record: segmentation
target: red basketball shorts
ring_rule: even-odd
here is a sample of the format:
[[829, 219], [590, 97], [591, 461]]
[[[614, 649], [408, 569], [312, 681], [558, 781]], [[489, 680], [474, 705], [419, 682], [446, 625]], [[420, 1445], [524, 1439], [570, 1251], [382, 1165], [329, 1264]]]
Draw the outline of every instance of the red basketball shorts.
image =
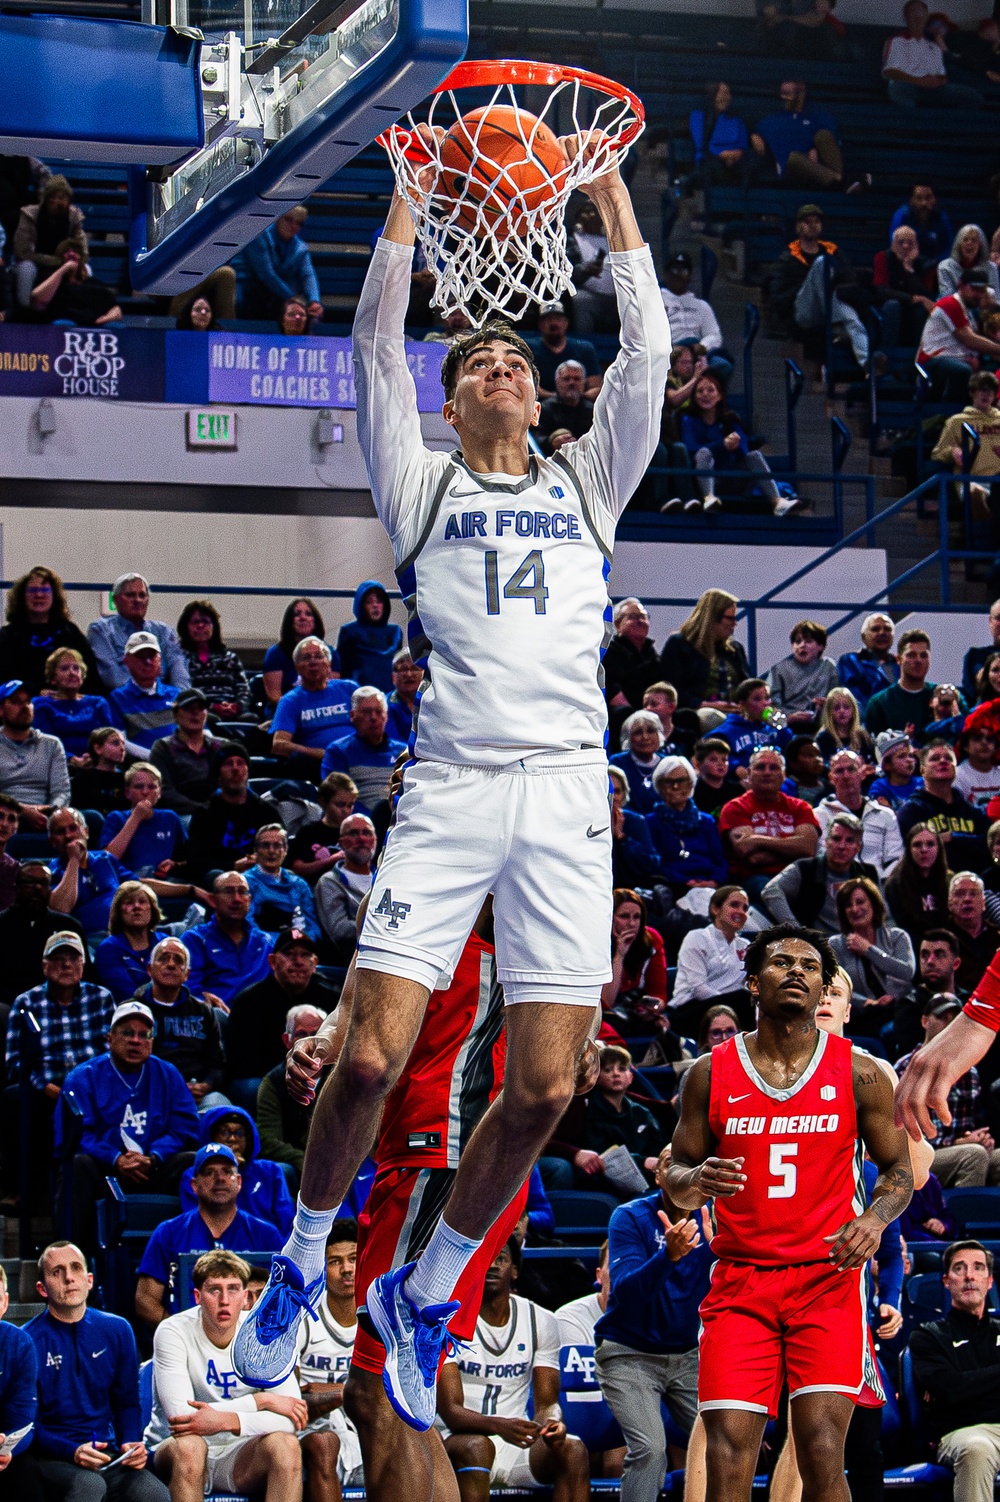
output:
[[866, 1315], [866, 1270], [841, 1271], [824, 1262], [772, 1268], [719, 1260], [713, 1270], [710, 1289], [700, 1308], [702, 1326], [699, 1354], [699, 1409], [742, 1409], [775, 1416], [783, 1384], [787, 1380], [790, 1399], [812, 1392], [840, 1392], [863, 1406], [879, 1406], [884, 1400]]
[[[413, 1261], [427, 1243], [454, 1183], [455, 1171], [448, 1169], [390, 1168], [378, 1172], [360, 1220], [355, 1279], [355, 1294], [359, 1310], [363, 1308], [370, 1284], [382, 1274]], [[513, 1231], [527, 1202], [527, 1183], [495, 1223], [462, 1274], [453, 1295], [461, 1306], [448, 1325], [457, 1339], [468, 1340], [474, 1336], [481, 1305], [485, 1273]], [[367, 1318], [360, 1319], [351, 1361], [364, 1371], [381, 1374], [386, 1356], [382, 1342], [370, 1333]]]

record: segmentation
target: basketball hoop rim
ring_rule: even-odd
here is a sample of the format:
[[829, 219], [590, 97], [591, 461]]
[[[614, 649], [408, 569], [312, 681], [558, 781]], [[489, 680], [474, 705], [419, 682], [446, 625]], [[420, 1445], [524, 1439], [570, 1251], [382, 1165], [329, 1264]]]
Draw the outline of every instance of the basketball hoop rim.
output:
[[[624, 85], [591, 71], [571, 66], [535, 61], [508, 59], [501, 60], [478, 59], [464, 61], [456, 66], [440, 85], [431, 92], [433, 97], [459, 88], [503, 86], [509, 84], [554, 86], [566, 82], [575, 82], [629, 104], [634, 116], [633, 120], [622, 132], [617, 144], [618, 148], [627, 148], [639, 137], [645, 125], [644, 106], [638, 96]], [[407, 129], [397, 124], [390, 127], [376, 139], [387, 150], [389, 139], [394, 136], [404, 143], [404, 154], [412, 160], [431, 159]]]
[[432, 93], [439, 94], [458, 88], [475, 87], [492, 87], [509, 84], [554, 86], [562, 82], [578, 82], [582, 85], [629, 103], [636, 116], [636, 121], [623, 132], [620, 145], [628, 145], [636, 138], [645, 120], [644, 108], [638, 96], [624, 85], [591, 71], [571, 66], [534, 61], [477, 59], [464, 61], [456, 66], [448, 76]]

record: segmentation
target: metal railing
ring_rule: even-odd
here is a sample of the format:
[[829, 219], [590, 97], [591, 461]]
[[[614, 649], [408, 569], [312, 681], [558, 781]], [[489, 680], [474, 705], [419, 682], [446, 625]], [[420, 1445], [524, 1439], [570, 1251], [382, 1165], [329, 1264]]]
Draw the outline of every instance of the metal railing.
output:
[[[825, 482], [834, 489], [834, 513], [839, 531], [843, 525], [843, 487], [851, 484], [864, 488], [866, 520], [757, 598], [741, 600], [741, 616], [747, 619], [749, 660], [756, 672], [757, 618], [762, 610], [798, 611], [802, 615], [814, 610], [843, 612], [828, 630], [832, 633], [882, 603], [897, 612], [982, 614], [983, 603], [964, 604], [952, 601], [950, 571], [953, 562], [993, 563], [1000, 550], [951, 546], [948, 523], [954, 512], [950, 494], [955, 487], [961, 492], [965, 537], [972, 536], [970, 472], [979, 438], [969, 426], [963, 432], [964, 474], [936, 474], [880, 511], [875, 510], [875, 476], [845, 474], [837, 468], [847, 453], [851, 436], [843, 423], [834, 418], [831, 429], [835, 465], [832, 473], [778, 471], [775, 478]], [[926, 499], [937, 498], [938, 542], [934, 550], [862, 601], [839, 601], [821, 597], [786, 600], [779, 597], [788, 589], [814, 573], [846, 549], [860, 545], [875, 546], [876, 530], [911, 507], [917, 515]], [[356, 590], [309, 586], [305, 591], [288, 586], [171, 584], [155, 582], [151, 587], [153, 594], [281, 597], [289, 600], [304, 592], [315, 598], [353, 600]], [[899, 592], [917, 577], [936, 567], [939, 583], [939, 600], [898, 598]], [[691, 609], [697, 602], [696, 595], [644, 596], [646, 605]], [[111, 589], [111, 580], [63, 582], [66, 591], [105, 594]], [[652, 474], [708, 477], [715, 472], [658, 468]], [[663, 519], [663, 541], [670, 541], [671, 522]], [[0, 589], [11, 589], [13, 580], [0, 579]], [[399, 591], [389, 590], [390, 597], [400, 599]]]
[[[741, 599], [739, 615], [747, 621], [747, 653], [752, 673], [757, 671], [758, 617], [762, 611], [793, 611], [804, 617], [816, 610], [843, 612], [827, 628], [830, 635], [881, 604], [900, 614], [919, 611], [923, 614], [983, 614], [984, 604], [952, 601], [950, 571], [952, 562], [977, 562], [991, 564], [998, 555], [994, 549], [953, 548], [950, 539], [949, 492], [957, 485], [963, 494], [967, 537], [970, 512], [970, 477], [968, 473], [960, 476], [936, 474], [880, 512], [868, 515], [862, 524], [755, 599]], [[923, 558], [861, 601], [837, 601], [828, 597], [785, 599], [778, 598], [789, 588], [810, 576], [846, 549], [864, 541], [873, 547], [876, 529], [911, 507], [916, 511], [925, 498], [936, 495], [938, 504], [938, 545]], [[898, 598], [898, 593], [915, 579], [933, 568], [937, 571], [939, 600]], [[643, 600], [647, 607], [693, 608], [698, 598], [690, 596], [655, 597], [646, 595]]]

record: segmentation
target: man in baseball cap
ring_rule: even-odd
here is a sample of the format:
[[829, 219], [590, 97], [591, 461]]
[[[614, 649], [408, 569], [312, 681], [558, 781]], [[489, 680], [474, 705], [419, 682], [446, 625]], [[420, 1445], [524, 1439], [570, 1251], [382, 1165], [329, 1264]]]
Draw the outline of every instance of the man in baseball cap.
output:
[[[105, 1179], [112, 1174], [124, 1192], [176, 1193], [182, 1173], [192, 1163], [201, 1130], [194, 1100], [177, 1068], [153, 1055], [154, 1020], [149, 1006], [131, 999], [114, 1008], [107, 1037], [107, 1051], [87, 1061], [68, 1074], [64, 1089], [71, 1091], [82, 1113], [81, 1135], [73, 1161], [73, 1235], [88, 1254], [96, 1247], [96, 1203], [105, 1195]], [[75, 934], [55, 935], [49, 942], [58, 955], [77, 948], [80, 942]], [[62, 1154], [66, 1113], [56, 1113], [56, 1153]]]
[[0, 790], [17, 800], [21, 806], [20, 821], [22, 830], [39, 832], [45, 829], [48, 815], [53, 809], [69, 802], [70, 784], [65, 749], [57, 737], [33, 728], [34, 712], [29, 686], [20, 679], [10, 679], [0, 685]]
[[136, 1314], [152, 1329], [177, 1306], [167, 1307], [167, 1287], [177, 1288], [173, 1270], [183, 1252], [203, 1252], [218, 1248], [244, 1253], [256, 1251], [269, 1252], [280, 1250], [284, 1238], [277, 1227], [238, 1208], [237, 1200], [242, 1184], [237, 1159], [231, 1148], [222, 1143], [208, 1143], [199, 1149], [194, 1160], [191, 1188], [198, 1202], [197, 1208], [165, 1221], [156, 1228], [140, 1263], [136, 1302]]
[[774, 332], [784, 332], [804, 340], [808, 357], [822, 358], [822, 332], [826, 317], [825, 265], [832, 265], [835, 289], [831, 304], [831, 319], [835, 341], [849, 344], [858, 366], [867, 374], [869, 355], [869, 345], [866, 327], [854, 304], [860, 302], [862, 292], [850, 262], [833, 241], [823, 237], [823, 213], [816, 203], [803, 203], [795, 214], [796, 239], [792, 240], [775, 265], [771, 276], [769, 304]]
[[159, 640], [151, 630], [143, 629], [131, 633], [124, 644], [123, 657], [127, 680], [113, 690], [108, 697], [112, 724], [124, 732], [128, 751], [133, 756], [145, 761], [155, 741], [171, 733], [174, 725], [173, 706], [181, 689], [163, 681], [161, 671], [163, 662]]
[[530, 337], [527, 341], [534, 355], [538, 371], [539, 383], [538, 396], [542, 402], [556, 393], [555, 372], [558, 366], [567, 361], [577, 361], [583, 366], [586, 374], [584, 395], [592, 401], [600, 391], [602, 378], [594, 346], [587, 340], [567, 336], [569, 319], [562, 301], [553, 301], [542, 305], [538, 317], [538, 335]]
[[178, 688], [191, 686], [188, 667], [175, 630], [164, 622], [146, 620], [149, 603], [149, 586], [144, 577], [136, 573], [124, 573], [115, 580], [111, 590], [114, 612], [91, 623], [88, 629], [88, 639], [96, 660], [99, 674], [106, 689], [111, 690], [127, 683], [129, 676], [124, 660], [126, 645], [130, 637], [139, 631], [152, 635], [162, 658], [163, 679], [166, 684]]
[[721, 330], [711, 305], [703, 298], [697, 297], [691, 289], [693, 267], [691, 257], [679, 251], [666, 262], [661, 296], [670, 322], [673, 345], [700, 345], [709, 357], [709, 368], [724, 381], [728, 382], [733, 370], [734, 361], [722, 350], [723, 342]]

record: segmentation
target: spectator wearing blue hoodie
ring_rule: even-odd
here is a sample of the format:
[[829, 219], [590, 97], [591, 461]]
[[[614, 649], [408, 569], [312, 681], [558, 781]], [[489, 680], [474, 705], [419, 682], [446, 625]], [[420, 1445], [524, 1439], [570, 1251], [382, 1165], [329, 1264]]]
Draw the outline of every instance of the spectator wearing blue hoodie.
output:
[[737, 706], [713, 732], [713, 736], [725, 740], [730, 747], [730, 767], [748, 772], [751, 753], [764, 746], [782, 750], [791, 740], [794, 732], [786, 726], [779, 729], [770, 722], [770, 690], [765, 680], [750, 678], [739, 684], [734, 693], [734, 702]]
[[404, 645], [400, 626], [390, 624], [391, 604], [387, 590], [376, 580], [366, 580], [359, 585], [355, 594], [353, 608], [355, 620], [342, 626], [336, 643], [343, 677], [364, 685], [373, 685], [387, 694], [393, 689], [393, 659]]
[[406, 744], [387, 735], [388, 709], [385, 693], [373, 686], [363, 686], [354, 691], [351, 701], [351, 722], [354, 727], [353, 733], [328, 745], [321, 767], [322, 778], [333, 772], [340, 772], [350, 777], [358, 789], [358, 799], [354, 811], [370, 815], [375, 806], [387, 798], [390, 778], [397, 758], [406, 750]]
[[694, 768], [685, 757], [667, 755], [658, 764], [653, 775], [653, 788], [659, 800], [647, 819], [652, 842], [660, 858], [662, 877], [674, 890], [676, 896], [682, 896], [691, 887], [714, 887], [728, 880], [729, 866], [715, 820], [692, 802], [696, 779]]
[[666, 1178], [671, 1149], [660, 1152], [656, 1172], [657, 1192], [621, 1205], [613, 1212], [608, 1228], [611, 1286], [607, 1309], [595, 1326], [597, 1373], [602, 1391], [627, 1441], [626, 1471], [635, 1497], [657, 1497], [667, 1464], [661, 1397], [678, 1426], [689, 1433], [697, 1411], [699, 1307], [708, 1290], [713, 1259], [708, 1243], [712, 1233], [707, 1210], [694, 1213], [676, 1209], [666, 1195]]
[[[154, 1021], [150, 1008], [133, 999], [115, 1008], [108, 1037], [108, 1051], [76, 1067], [65, 1077], [64, 1094], [71, 1093], [80, 1111], [80, 1135], [73, 1161], [74, 1236], [87, 1252], [96, 1247], [96, 1201], [104, 1196], [106, 1176], [114, 1175], [124, 1192], [173, 1192], [198, 1145], [200, 1133], [196, 1104], [180, 1072], [173, 1065], [153, 1055]], [[55, 1142], [57, 1155], [63, 1152], [73, 1119], [65, 1108], [55, 1112]]]
[[282, 215], [260, 235], [246, 246], [243, 254], [246, 274], [242, 299], [243, 317], [265, 320], [276, 320], [285, 301], [298, 296], [304, 300], [311, 320], [321, 320], [324, 313], [318, 280], [308, 247], [299, 232], [309, 214], [305, 206], [296, 206]]
[[282, 928], [294, 928], [304, 932], [315, 942], [321, 937], [312, 890], [303, 878], [285, 869], [283, 864], [288, 854], [288, 837], [282, 825], [275, 823], [266, 825], [257, 831], [254, 843], [255, 864], [244, 873], [252, 896], [250, 919], [266, 932], [275, 936]]
[[[34, 1344], [26, 1331], [8, 1322], [0, 1323], [0, 1432], [6, 1437], [34, 1425], [37, 1413], [37, 1358]], [[7, 1502], [45, 1502], [43, 1482], [34, 1455], [27, 1453], [34, 1435], [30, 1431], [17, 1441], [10, 1457], [0, 1460], [0, 1499]], [[0, 1322], [8, 1309], [9, 1295], [6, 1274], [0, 1267]]]
[[[260, 1139], [255, 1122], [248, 1112], [239, 1107], [229, 1106], [205, 1113], [202, 1117], [201, 1144], [218, 1143], [229, 1147], [237, 1158], [242, 1183], [236, 1202], [238, 1208], [248, 1215], [275, 1225], [285, 1238], [290, 1233], [295, 1207], [282, 1164], [262, 1158]], [[181, 1211], [196, 1209], [199, 1203], [192, 1187], [193, 1168], [188, 1167], [180, 1181]]]
[[646, 816], [654, 807], [657, 799], [652, 786], [652, 775], [664, 753], [664, 735], [659, 717], [652, 710], [640, 709], [631, 714], [622, 725], [621, 737], [625, 749], [609, 757], [610, 766], [619, 768], [627, 779], [630, 809], [636, 814]]
[[[97, 1502], [169, 1502], [169, 1491], [146, 1466], [139, 1395], [138, 1362], [135, 1338], [127, 1320], [86, 1306], [93, 1280], [80, 1249], [67, 1241], [55, 1241], [39, 1257], [37, 1290], [45, 1299], [48, 1308], [24, 1327], [35, 1349], [38, 1372], [37, 1387], [38, 1404], [33, 1447], [48, 1495]], [[125, 1456], [105, 1478], [100, 1473], [102, 1460], [123, 1451]]]

